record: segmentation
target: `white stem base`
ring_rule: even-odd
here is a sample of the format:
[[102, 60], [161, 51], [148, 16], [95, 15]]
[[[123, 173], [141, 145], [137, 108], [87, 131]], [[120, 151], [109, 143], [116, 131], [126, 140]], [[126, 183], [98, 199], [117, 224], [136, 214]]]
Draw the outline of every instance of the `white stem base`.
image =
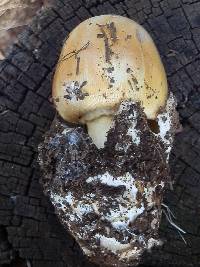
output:
[[87, 121], [88, 134], [89, 134], [97, 148], [103, 148], [104, 146], [104, 144], [107, 138], [107, 134], [110, 128], [111, 128], [113, 116], [102, 116], [92, 121]]

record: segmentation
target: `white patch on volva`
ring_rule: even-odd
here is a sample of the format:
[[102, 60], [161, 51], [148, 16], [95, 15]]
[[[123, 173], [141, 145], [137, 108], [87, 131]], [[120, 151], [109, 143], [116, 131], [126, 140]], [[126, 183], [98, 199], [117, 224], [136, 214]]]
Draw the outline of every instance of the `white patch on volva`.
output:
[[131, 144], [130, 143], [124, 144], [123, 145], [119, 143], [118, 142], [115, 146], [115, 150], [118, 151], [124, 151], [126, 153], [129, 148]]
[[157, 240], [153, 238], [150, 238], [148, 241], [147, 248], [149, 251], [152, 247], [156, 246], [160, 246], [164, 243], [160, 240]]
[[172, 118], [173, 118], [171, 113], [174, 108], [175, 102], [174, 98], [172, 94], [171, 93], [167, 101], [166, 107], [166, 111], [158, 115], [157, 117], [159, 128], [159, 133], [157, 134], [156, 135], [160, 137], [165, 144], [167, 145], [167, 149], [166, 152], [168, 156], [167, 159], [168, 159], [172, 146], [173, 138], [170, 133], [170, 131], [173, 125]]
[[99, 211], [99, 206], [97, 201], [96, 200], [93, 204], [92, 202], [92, 206], [95, 213], [99, 215], [100, 214]]
[[73, 196], [70, 191], [65, 197], [63, 197], [57, 194], [53, 193], [51, 193], [50, 198], [51, 198], [53, 203], [55, 202], [56, 204], [60, 204], [62, 210], [63, 209], [64, 211], [66, 204], [66, 203], [70, 205], [72, 205], [72, 204], [74, 200], [73, 201]]
[[[133, 113], [129, 115], [128, 119], [131, 121], [131, 125], [129, 129], [128, 130], [127, 135], [131, 136], [132, 138], [132, 142], [137, 145], [141, 144], [140, 143], [140, 131], [136, 129], [137, 121], [137, 113], [135, 110]], [[130, 103], [127, 103], [125, 106], [127, 110], [127, 105], [130, 105]]]
[[65, 212], [66, 212], [66, 205], [69, 204], [72, 210], [72, 213], [67, 215], [70, 215], [70, 220], [73, 221], [77, 219], [77, 217], [81, 219], [82, 219], [82, 216], [90, 212], [93, 212], [93, 206], [89, 204], [86, 204], [81, 201], [80, 201], [77, 203], [74, 198], [70, 191], [68, 192], [65, 197], [63, 197], [57, 194], [53, 193], [52, 193], [50, 197], [53, 203], [59, 204], [61, 206], [57, 208], [60, 209]]
[[131, 249], [131, 250], [126, 251], [121, 254], [120, 259], [120, 260], [127, 259], [131, 259], [129, 258], [136, 259], [141, 255], [142, 251], [142, 249], [139, 249], [136, 247], [132, 248]]
[[68, 194], [67, 192], [67, 195], [65, 197], [66, 201], [70, 204], [68, 205], [72, 205], [73, 201], [73, 197], [70, 191]]
[[66, 128], [62, 131], [62, 135], [65, 135], [71, 132], [71, 130], [72, 129], [68, 128], [64, 127]]
[[[123, 101], [120, 105], [118, 110], [117, 113], [118, 114], [123, 113], [121, 112], [126, 111], [128, 110], [130, 105], [134, 103], [133, 101], [129, 102], [131, 101]], [[133, 113], [129, 115], [128, 119], [136, 119], [137, 117], [137, 112], [135, 110], [132, 112]]]
[[74, 208], [74, 212], [76, 213], [78, 217], [82, 218], [83, 215], [88, 213], [93, 212], [93, 210], [92, 206], [88, 204], [84, 204], [80, 202], [77, 206], [78, 207]]
[[102, 175], [98, 175], [93, 177], [89, 177], [86, 181], [88, 183], [97, 182], [101, 182], [102, 184], [114, 187], [124, 186], [125, 190], [123, 194], [123, 195], [118, 198], [118, 207], [115, 208], [117, 209], [109, 209], [107, 213], [102, 215], [107, 221], [111, 222], [112, 226], [117, 229], [125, 229], [128, 227], [129, 223], [134, 221], [137, 217], [138, 215], [142, 214], [145, 209], [144, 208], [143, 203], [140, 208], [136, 207], [137, 202], [136, 197], [138, 190], [134, 184], [135, 180], [133, 176], [129, 173], [127, 173], [123, 176], [118, 177], [114, 177], [109, 173], [107, 172]]
[[147, 186], [145, 187], [144, 188], [144, 194], [146, 199], [148, 203], [148, 207], [149, 206], [151, 207], [154, 202], [153, 199], [153, 195], [155, 191], [155, 187], [153, 187], [149, 186], [149, 187]]
[[137, 207], [133, 205], [136, 203], [127, 203], [126, 201], [126, 207], [125, 207], [120, 204], [119, 203], [119, 208], [115, 210], [110, 210], [105, 217], [107, 220], [111, 222], [114, 228], [119, 229], [124, 229], [128, 228], [129, 223], [134, 221], [137, 217], [138, 215], [142, 214], [145, 209], [143, 205], [141, 208], [137, 208]]
[[82, 246], [81, 249], [82, 247], [82, 249], [85, 254], [85, 255], [90, 256], [92, 256], [93, 253], [88, 249], [87, 248]]
[[100, 246], [113, 252], [114, 253], [119, 252], [123, 250], [123, 251], [128, 249], [132, 246], [129, 244], [123, 244], [119, 242], [119, 241], [114, 238], [109, 238], [104, 236], [104, 235], [97, 234], [94, 236], [100, 240]]
[[132, 125], [133, 126], [129, 128], [127, 134], [132, 137], [132, 142], [136, 144], [137, 145], [141, 144], [140, 143], [140, 131], [136, 129], [135, 128], [136, 124], [135, 126], [135, 122], [133, 122]]
[[162, 180], [160, 184], [157, 185], [160, 185], [163, 189], [165, 185], [165, 184]]
[[151, 228], [154, 229], [155, 229], [158, 222], [158, 219], [154, 218], [151, 223]]

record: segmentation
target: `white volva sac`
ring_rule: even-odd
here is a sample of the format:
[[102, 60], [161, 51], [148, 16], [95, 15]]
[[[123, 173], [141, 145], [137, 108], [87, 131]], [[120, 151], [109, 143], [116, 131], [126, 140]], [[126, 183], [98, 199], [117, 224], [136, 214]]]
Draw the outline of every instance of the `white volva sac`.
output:
[[174, 106], [176, 106], [176, 102], [172, 93], [170, 93], [170, 95], [167, 101], [166, 105], [165, 112], [158, 114], [157, 118], [159, 127], [159, 131], [158, 135], [163, 141], [166, 145], [167, 147], [166, 151], [167, 155], [167, 160], [169, 157], [169, 155], [172, 148], [173, 138], [173, 137], [170, 133], [172, 129], [173, 125], [173, 115], [175, 115], [171, 112], [174, 110]]
[[[95, 183], [99, 182], [104, 185], [115, 187], [124, 186], [125, 190], [123, 194], [116, 199], [118, 203], [118, 208], [109, 210], [105, 213], [99, 212], [99, 203], [93, 201], [95, 194], [89, 194], [82, 197], [82, 200], [76, 200], [73, 195], [69, 192], [61, 197], [57, 194], [51, 194], [51, 199], [54, 204], [66, 214], [66, 219], [65, 223], [69, 225], [70, 229], [70, 223], [74, 221], [81, 221], [86, 214], [92, 212], [101, 215], [101, 219], [110, 222], [114, 228], [115, 228], [119, 231], [129, 231], [129, 223], [133, 222], [137, 217], [145, 211], [144, 204], [140, 202], [140, 207], [138, 207], [138, 202], [136, 198], [138, 190], [134, 178], [130, 173], [126, 173], [126, 175], [118, 177], [114, 177], [108, 172], [103, 173], [105, 174], [90, 177], [85, 181], [88, 183]], [[109, 234], [109, 228], [107, 228], [104, 236], [100, 233], [95, 234], [94, 238], [99, 239], [102, 249], [110, 250], [111, 252], [119, 254], [121, 258], [132, 257], [135, 255], [140, 255], [142, 251], [132, 246], [131, 243], [122, 243], [113, 237], [107, 237], [106, 234]], [[144, 191], [145, 198], [150, 206], [152, 205], [153, 193], [156, 190], [149, 185]], [[87, 224], [83, 227], [81, 236], [77, 232], [77, 238], [82, 238], [86, 235], [88, 231], [92, 231], [94, 225]], [[148, 241], [147, 248], [148, 249], [157, 244], [158, 241], [152, 239]], [[152, 227], [153, 229], [158, 221], [154, 218], [152, 222]], [[84, 250], [89, 255], [93, 253], [84, 246]], [[132, 240], [135, 240], [136, 236], [133, 232], [132, 235]], [[69, 209], [65, 208], [67, 204], [71, 207]], [[102, 200], [106, 201], [106, 197], [102, 197]], [[141, 243], [143, 239], [141, 235]], [[69, 210], [69, 213], [66, 211]]]
[[138, 190], [134, 184], [135, 180], [130, 173], [126, 173], [126, 175], [119, 177], [114, 177], [107, 172], [105, 174], [96, 176], [95, 177], [91, 177], [86, 180], [87, 183], [98, 182], [99, 180], [102, 184], [114, 187], [124, 186], [126, 189], [123, 195], [119, 197], [118, 201], [119, 205], [120, 206], [116, 209], [108, 210], [107, 214], [106, 215], [104, 214], [105, 219], [109, 221], [113, 226], [113, 227], [118, 229], [127, 228], [129, 224], [130, 223], [135, 220], [135, 218], [139, 215], [144, 211], [144, 207], [141, 205], [140, 209], [136, 207], [137, 200], [136, 199], [136, 195]]
[[[56, 205], [58, 210], [62, 210], [65, 215], [64, 223], [71, 229], [71, 223], [79, 223], [84, 222], [80, 232], [74, 233], [74, 237], [78, 240], [86, 238], [89, 232], [95, 231], [95, 235], [91, 241], [98, 241], [103, 252], [109, 251], [117, 255], [121, 260], [126, 259], [139, 257], [143, 250], [132, 245], [136, 241], [143, 244], [143, 247], [148, 250], [153, 247], [161, 244], [159, 240], [150, 238], [145, 241], [142, 235], [136, 236], [130, 229], [130, 224], [135, 222], [138, 217], [146, 212], [146, 208], [150, 209], [156, 206], [154, 194], [155, 195], [157, 185], [163, 189], [165, 185], [164, 181], [157, 183], [139, 181], [132, 175], [128, 172], [121, 176], [113, 176], [110, 172], [106, 171], [104, 173], [94, 176], [88, 177], [85, 182], [94, 186], [94, 189], [99, 184], [114, 188], [123, 188], [123, 193], [113, 199], [116, 203], [116, 207], [109, 206], [106, 210], [102, 209], [105, 202], [107, 206], [110, 200], [102, 194], [101, 201], [95, 199], [95, 192], [81, 196], [77, 199], [70, 191], [61, 195], [55, 193], [51, 193], [51, 201]], [[150, 133], [160, 138], [166, 146], [167, 160], [169, 155], [169, 149], [172, 145], [173, 138], [170, 134], [171, 128], [173, 124], [173, 119], [171, 113], [174, 102], [174, 98], [171, 94], [166, 104], [166, 108], [158, 117], [159, 133]], [[111, 228], [106, 225], [104, 233], [97, 231], [95, 224], [85, 223], [84, 217], [88, 214], [95, 214], [99, 216], [100, 220], [108, 223], [120, 233], [124, 233], [128, 232], [131, 236], [131, 240], [127, 241], [125, 237], [123, 243], [115, 237], [110, 236]], [[116, 151], [129, 149], [131, 144], [140, 145], [140, 141], [141, 130], [137, 130], [137, 122], [138, 114], [136, 110], [128, 117], [130, 124], [126, 134], [131, 136], [131, 140], [125, 147], [120, 142], [115, 145]], [[152, 212], [153, 217], [150, 223], [152, 230], [158, 229], [159, 221], [158, 212], [154, 209]], [[119, 115], [129, 109], [130, 102], [122, 102], [117, 113]], [[75, 137], [72, 131], [72, 138], [67, 129], [62, 132], [73, 146]], [[83, 245], [83, 251], [88, 255], [93, 255], [93, 251]], [[142, 186], [143, 189], [142, 194], [143, 200], [138, 202], [137, 195]], [[111, 127], [116, 127], [115, 122], [112, 122]]]

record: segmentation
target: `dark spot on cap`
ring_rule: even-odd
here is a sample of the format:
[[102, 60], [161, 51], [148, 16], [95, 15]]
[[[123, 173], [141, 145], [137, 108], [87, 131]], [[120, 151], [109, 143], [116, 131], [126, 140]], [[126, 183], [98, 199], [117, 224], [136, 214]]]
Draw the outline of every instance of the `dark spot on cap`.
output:
[[127, 68], [126, 72], [127, 70], [127, 74], [128, 73], [132, 72], [131, 68]]
[[[128, 80], [128, 83], [131, 89], [133, 90], [133, 87], [130, 80]], [[129, 92], [130, 92], [130, 91], [129, 90]]]
[[110, 80], [111, 83], [115, 83], [115, 81], [113, 77], [110, 79]]
[[87, 81], [83, 81], [83, 82], [80, 87], [80, 88], [84, 87], [87, 83]]
[[110, 35], [113, 42], [113, 43], [116, 42], [117, 38], [117, 32], [114, 22], [109, 23], [111, 24], [107, 24], [107, 27], [110, 31]]
[[70, 95], [64, 95], [64, 98], [67, 99], [71, 100], [71, 99]]
[[97, 38], [104, 38], [104, 34], [100, 33], [101, 34], [97, 34]]
[[128, 34], [125, 39], [126, 40], [132, 39], [130, 38], [133, 36]]
[[114, 71], [114, 67], [111, 67], [107, 68], [108, 73], [110, 73]]

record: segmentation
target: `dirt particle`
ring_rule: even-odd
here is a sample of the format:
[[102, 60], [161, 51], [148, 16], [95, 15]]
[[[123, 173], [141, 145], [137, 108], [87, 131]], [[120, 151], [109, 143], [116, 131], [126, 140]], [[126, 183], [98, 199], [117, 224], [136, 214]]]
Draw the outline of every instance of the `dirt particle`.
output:
[[112, 73], [114, 71], [114, 67], [111, 67], [107, 68], [108, 73]]
[[98, 24], [96, 25], [99, 26], [101, 33], [97, 34], [98, 39], [99, 38], [103, 38], [104, 39], [105, 51], [105, 58], [106, 62], [107, 62], [111, 64], [111, 56], [114, 54], [111, 48], [111, 47], [116, 40], [117, 40], [115, 28], [114, 24], [111, 23], [111, 24], [102, 25]]
[[110, 80], [111, 83], [115, 83], [115, 80], [112, 76]]
[[126, 40], [128, 40], [132, 38], [132, 37], [133, 36], [128, 34], [125, 39]]
[[117, 32], [114, 22], [109, 23], [111, 24], [107, 24], [107, 27], [110, 31], [111, 40], [112, 40], [114, 44], [117, 40]]
[[137, 84], [138, 86], [138, 81], [134, 75], [132, 73], [131, 78], [132, 76], [132, 80], [136, 86]]
[[133, 88], [132, 84], [130, 80], [128, 80], [128, 83], [131, 89], [133, 90]]
[[83, 81], [83, 82], [80, 87], [80, 89], [86, 85], [87, 83], [87, 81]]
[[97, 38], [104, 38], [104, 34], [100, 33], [102, 34], [97, 34]]
[[76, 75], [80, 74], [79, 73], [80, 59], [80, 57], [77, 57], [77, 62], [76, 71]]

